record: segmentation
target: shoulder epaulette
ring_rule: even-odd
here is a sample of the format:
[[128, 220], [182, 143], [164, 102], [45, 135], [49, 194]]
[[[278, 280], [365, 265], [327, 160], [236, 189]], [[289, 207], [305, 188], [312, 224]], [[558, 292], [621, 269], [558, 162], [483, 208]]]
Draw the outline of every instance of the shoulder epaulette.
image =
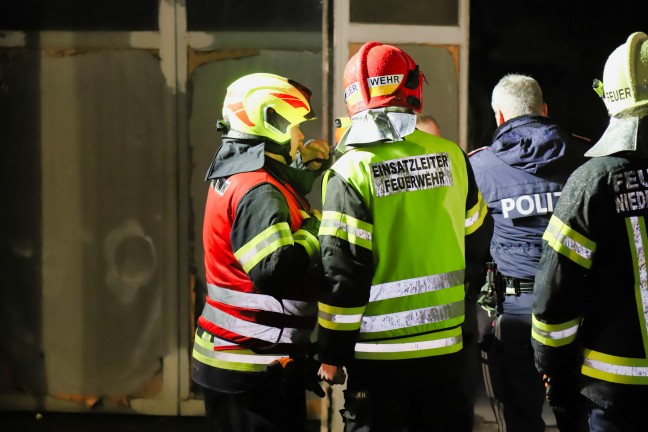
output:
[[589, 138], [585, 137], [572, 133], [571, 136], [578, 139], [583, 140], [587, 142], [591, 142], [593, 141]]
[[488, 148], [490, 146], [483, 146], [485, 147], [478, 148], [468, 153], [468, 157], [469, 157], [479, 152]]

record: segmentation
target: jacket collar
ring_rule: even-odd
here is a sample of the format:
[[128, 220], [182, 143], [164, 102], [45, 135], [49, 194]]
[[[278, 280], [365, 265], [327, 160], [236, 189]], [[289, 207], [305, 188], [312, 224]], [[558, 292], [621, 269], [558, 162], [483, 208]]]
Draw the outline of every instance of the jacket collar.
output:
[[351, 118], [351, 125], [341, 138], [337, 146], [338, 151], [344, 153], [348, 147], [357, 147], [388, 142], [402, 141], [404, 137], [410, 134], [414, 131], [416, 124], [416, 116], [412, 111], [397, 107], [389, 107], [385, 108], [368, 109], [358, 113]]

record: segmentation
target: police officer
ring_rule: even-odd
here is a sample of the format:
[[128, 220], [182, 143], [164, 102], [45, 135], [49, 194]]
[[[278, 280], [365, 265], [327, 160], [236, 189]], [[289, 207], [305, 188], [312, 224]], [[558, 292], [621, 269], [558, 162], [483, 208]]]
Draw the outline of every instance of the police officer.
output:
[[646, 268], [648, 240], [647, 221], [648, 173], [648, 35], [638, 32], [630, 35], [626, 42], [613, 51], [605, 65], [602, 82], [596, 80], [596, 89], [604, 101], [610, 116], [609, 126], [598, 141], [586, 154], [593, 157], [570, 177], [543, 238], [545, 247], [536, 276], [533, 311], [533, 342], [537, 367], [547, 378], [550, 399], [561, 401], [569, 397], [569, 383], [575, 374], [581, 379], [581, 394], [587, 399], [590, 430], [611, 432], [646, 430], [648, 423], [648, 287]]
[[[541, 238], [568, 176], [583, 162], [586, 142], [569, 134], [548, 117], [540, 86], [534, 78], [518, 74], [511, 74], [503, 77], [493, 89], [491, 103], [497, 126], [492, 144], [471, 153], [470, 160], [478, 186], [494, 218], [495, 227], [490, 246], [490, 253], [498, 272], [493, 280], [497, 295], [490, 302], [492, 320], [481, 340], [484, 380], [500, 431], [544, 431], [545, 426], [542, 415], [545, 393], [542, 377], [535, 368], [530, 340], [532, 296], [535, 272], [542, 252]], [[568, 430], [564, 420], [560, 430]], [[562, 419], [558, 418], [559, 427]]]
[[192, 379], [203, 388], [206, 414], [211, 432], [304, 431], [306, 418], [305, 387], [324, 395], [316, 382], [317, 364], [308, 361], [309, 344], [316, 317], [316, 290], [323, 280], [319, 258], [318, 219], [304, 196], [309, 192], [317, 173], [288, 166], [296, 158], [315, 169], [328, 158], [328, 143], [319, 139], [305, 147], [299, 125], [303, 122], [315, 118], [310, 103], [310, 91], [298, 83], [274, 74], [254, 73], [236, 80], [228, 88], [223, 107], [223, 121], [218, 123], [224, 137], [205, 179], [210, 182], [205, 212], [203, 236], [207, 290], [206, 304], [198, 320], [192, 357]]
[[319, 375], [329, 382], [341, 366], [347, 367], [348, 378], [343, 415], [346, 431], [378, 431], [422, 430], [471, 431], [472, 406], [464, 403], [460, 382], [463, 374], [462, 325], [464, 318], [464, 279], [467, 273], [478, 269], [478, 262], [486, 252], [493, 224], [477, 188], [465, 154], [455, 143], [417, 130], [415, 113], [421, 109], [423, 76], [413, 59], [399, 48], [369, 41], [347, 63], [344, 74], [345, 98], [352, 124], [339, 143], [347, 149], [325, 176], [323, 214], [319, 234], [326, 285], [319, 301], [318, 352], [322, 363]]

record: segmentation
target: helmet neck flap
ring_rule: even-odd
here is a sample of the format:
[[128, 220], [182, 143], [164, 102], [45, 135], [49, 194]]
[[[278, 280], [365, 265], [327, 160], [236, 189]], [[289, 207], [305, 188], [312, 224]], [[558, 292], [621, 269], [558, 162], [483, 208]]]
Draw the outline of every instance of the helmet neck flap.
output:
[[382, 144], [380, 143], [401, 141], [415, 130], [416, 124], [416, 115], [409, 110], [398, 107], [388, 107], [365, 110], [353, 116], [350, 125], [337, 144], [337, 150], [343, 153], [347, 147], [357, 147], [365, 145]]

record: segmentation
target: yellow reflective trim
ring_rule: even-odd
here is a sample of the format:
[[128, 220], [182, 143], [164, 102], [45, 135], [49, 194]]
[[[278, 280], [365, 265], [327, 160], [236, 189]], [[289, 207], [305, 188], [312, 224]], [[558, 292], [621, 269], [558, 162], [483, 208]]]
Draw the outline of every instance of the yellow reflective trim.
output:
[[648, 359], [644, 359], [620, 357], [585, 349], [584, 352], [584, 360], [581, 371], [584, 375], [610, 382], [625, 384], [645, 385], [648, 384]]
[[264, 372], [267, 368], [267, 364], [257, 364], [227, 361], [209, 357], [201, 353], [197, 350], [193, 348], [192, 357], [204, 364], [222, 369], [250, 372]]
[[622, 384], [648, 385], [648, 376], [635, 376], [621, 375], [605, 372], [584, 364], [581, 368], [581, 372], [583, 375], [605, 381]]
[[550, 338], [545, 337], [544, 335], [538, 332], [536, 328], [532, 328], [532, 333], [531, 335], [533, 339], [546, 346], [555, 347], [559, 347], [567, 345], [573, 342], [576, 338], [576, 333], [568, 337], [558, 339]]
[[568, 322], [553, 325], [544, 323], [536, 319], [536, 317], [532, 315], [532, 328], [531, 335], [533, 339], [544, 345], [554, 347], [558, 347], [567, 345], [575, 341], [580, 324], [581, 318], [574, 319]]
[[322, 178], [321, 193], [321, 197], [322, 205], [324, 205], [326, 196], [326, 193], [328, 182], [330, 178], [332, 172], [331, 170], [327, 170], [324, 174]]
[[196, 332], [194, 340], [194, 343], [199, 345], [205, 348], [212, 349], [213, 351], [214, 345], [210, 340], [210, 334], [206, 332], [204, 332], [201, 338]]
[[638, 318], [640, 323], [644, 352], [648, 353], [648, 311], [646, 305], [648, 305], [648, 275], [645, 270], [647, 264], [645, 247], [648, 243], [646, 232], [645, 218], [636, 216], [625, 219], [633, 265], [634, 273], [634, 280], [635, 298], [637, 309]]
[[549, 224], [555, 226], [563, 235], [567, 236], [589, 250], [594, 252], [596, 248], [596, 243], [580, 233], [573, 229], [563, 222], [556, 216], [552, 214]]
[[[258, 354], [251, 350], [245, 349], [223, 350], [214, 350], [215, 345], [209, 340], [212, 336], [205, 332], [200, 336], [196, 333], [194, 339], [194, 346], [192, 352], [192, 357], [204, 364], [222, 369], [250, 372], [262, 372], [266, 370], [268, 364], [282, 356], [276, 355], [266, 355]], [[204, 338], [207, 334], [207, 339]]]
[[462, 335], [460, 326], [451, 329], [410, 337], [400, 338], [382, 341], [367, 341], [355, 343], [355, 358], [359, 359], [382, 360], [393, 360], [418, 358], [449, 354], [460, 351], [463, 347]]
[[318, 309], [323, 312], [330, 314], [341, 315], [352, 315], [363, 314], [366, 306], [356, 307], [351, 307], [347, 308], [343, 307], [331, 306], [324, 303], [318, 302]]
[[478, 194], [478, 201], [475, 206], [466, 212], [465, 231], [465, 235], [469, 235], [471, 234], [481, 227], [488, 211], [486, 202], [484, 201], [482, 196], [480, 192]]
[[264, 258], [283, 246], [294, 244], [291, 230], [287, 222], [281, 222], [267, 228], [262, 232], [256, 236], [245, 245], [235, 252], [235, 256], [245, 271], [248, 272]]
[[372, 239], [373, 225], [369, 223], [339, 212], [331, 211], [324, 211], [322, 215], [322, 219], [319, 232], [319, 236], [328, 235], [337, 237], [348, 242], [367, 249], [372, 250]]
[[616, 356], [588, 349], [583, 349], [583, 358], [593, 360], [613, 365], [635, 367], [648, 367], [648, 359], [642, 358], [633, 358]]
[[299, 244], [303, 246], [306, 250], [312, 262], [312, 260], [320, 255], [320, 246], [318, 238], [309, 232], [305, 230], [300, 229], [293, 234], [294, 242]]
[[548, 245], [559, 253], [568, 258], [577, 264], [587, 269], [591, 268], [593, 255], [596, 249], [596, 243], [571, 228], [554, 215], [552, 215], [547, 228], [542, 238], [548, 242]]
[[[320, 308], [318, 315], [318, 323], [323, 327], [334, 330], [357, 330], [361, 325], [363, 317], [363, 313], [362, 312], [351, 314], [350, 311], [344, 308], [332, 308], [329, 310], [336, 310], [341, 313], [329, 313]], [[352, 308], [357, 310], [359, 308]]]
[[558, 324], [547, 324], [540, 321], [532, 314], [532, 325], [536, 326], [538, 329], [549, 332], [556, 332], [565, 330], [575, 326], [579, 325], [583, 317], [579, 317], [570, 321]]
[[341, 221], [347, 225], [367, 232], [371, 235], [373, 230], [373, 226], [372, 224], [353, 217], [339, 212], [333, 211], [324, 211], [322, 214], [322, 222], [326, 221]]
[[360, 328], [365, 307], [356, 307], [346, 308], [327, 305], [321, 302], [317, 304], [319, 309], [318, 318], [318, 324], [323, 327], [331, 330], [350, 331], [357, 330]]
[[352, 244], [362, 247], [369, 250], [372, 250], [372, 243], [364, 239], [348, 233], [339, 229], [335, 227], [320, 227], [319, 235], [323, 236], [327, 235], [337, 237]]

